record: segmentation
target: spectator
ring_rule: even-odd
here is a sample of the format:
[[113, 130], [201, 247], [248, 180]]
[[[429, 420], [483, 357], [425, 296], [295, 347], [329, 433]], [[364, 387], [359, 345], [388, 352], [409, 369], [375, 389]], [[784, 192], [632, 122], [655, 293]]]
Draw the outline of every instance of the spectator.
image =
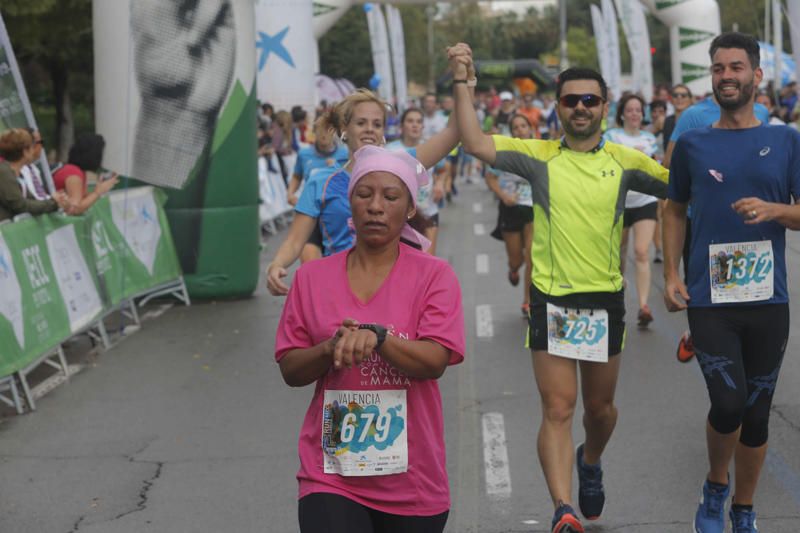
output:
[[533, 129], [534, 138], [540, 138], [539, 126], [542, 114], [542, 109], [535, 104], [535, 95], [529, 92], [522, 95], [522, 100], [523, 102], [517, 112], [527, 118], [529, 123]]
[[773, 93], [764, 91], [757, 93], [756, 102], [765, 106], [769, 112], [770, 120], [768, 125], [785, 125], [784, 121], [781, 117], [780, 109], [776, 107], [775, 99]]
[[292, 120], [291, 116], [288, 112], [281, 110], [276, 113], [272, 125], [270, 136], [272, 140], [272, 149], [277, 159], [285, 185], [288, 183], [288, 170], [284, 161], [284, 157], [289, 156], [293, 151], [291, 146], [292, 136]]
[[663, 151], [666, 152], [668, 144], [677, 121], [685, 109], [692, 105], [693, 97], [691, 91], [687, 85], [677, 84], [672, 89], [671, 96], [675, 110], [675, 114], [669, 115], [665, 118], [662, 133], [663, 138], [662, 143]]
[[498, 133], [502, 135], [511, 136], [510, 123], [511, 119], [516, 113], [516, 107], [513, 94], [508, 91], [504, 91], [499, 94], [501, 102], [500, 107], [495, 118], [493, 128], [495, 133]]
[[24, 182], [29, 195], [36, 200], [45, 200], [50, 198], [39, 168], [36, 163], [40, 160], [42, 152], [43, 142], [40, 132], [28, 127], [28, 131], [31, 135], [33, 139], [33, 148], [30, 161], [21, 170], [21, 176]]
[[291, 111], [292, 125], [292, 135], [291, 144], [293, 151], [298, 152], [309, 144], [309, 140], [307, 134], [308, 125], [307, 124], [307, 112], [300, 106], [294, 106]]
[[54, 198], [43, 200], [36, 200], [26, 198], [18, 180], [23, 166], [31, 159], [33, 151], [33, 139], [30, 133], [24, 129], [17, 128], [9, 130], [0, 135], [0, 180], [0, 221], [8, 220], [19, 214], [28, 213], [34, 215], [56, 211], [60, 207], [66, 210], [70, 209], [70, 204], [64, 193], [57, 193]]
[[84, 134], [79, 136], [69, 152], [67, 164], [58, 167], [53, 174], [54, 185], [57, 191], [65, 191], [74, 209], [69, 214], [78, 215], [84, 213], [101, 197], [113, 188], [119, 182], [115, 172], [107, 179], [99, 179], [92, 193], [88, 191], [87, 171], [97, 172], [101, 167], [105, 142], [102, 136], [95, 134]]
[[270, 129], [273, 119], [274, 113], [274, 109], [272, 105], [268, 103], [265, 103], [261, 105], [259, 113], [259, 126], [260, 128], [268, 131]]

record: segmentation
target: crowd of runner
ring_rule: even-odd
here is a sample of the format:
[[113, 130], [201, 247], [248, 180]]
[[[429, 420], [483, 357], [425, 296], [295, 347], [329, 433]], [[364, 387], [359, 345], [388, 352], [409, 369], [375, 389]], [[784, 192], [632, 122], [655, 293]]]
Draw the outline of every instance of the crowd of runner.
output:
[[[785, 229], [800, 229], [800, 133], [777, 120], [795, 118], [797, 104], [788, 99], [777, 106], [757, 90], [762, 80], [757, 40], [742, 33], [718, 35], [709, 48], [713, 92], [698, 100], [685, 85], [657, 88], [649, 106], [641, 95], [625, 94], [615, 103], [600, 73], [573, 67], [559, 74], [554, 99], [527, 93], [517, 99], [509, 91], [475, 95], [476, 78], [470, 46], [461, 42], [447, 49], [454, 92], [440, 100], [430, 94], [392, 119], [392, 107], [368, 90], [360, 90], [321, 111], [310, 126], [265, 109], [260, 144], [265, 153], [279, 153], [296, 139], [297, 162], [292, 173], [284, 172], [296, 211], [289, 232], [266, 271], [269, 292], [287, 297], [277, 335], [275, 355], [287, 385], [316, 385], [299, 435], [299, 523], [302, 532], [442, 532], [450, 509], [441, 400], [436, 378], [466, 355], [460, 285], [450, 265], [434, 256], [441, 208], [458, 187], [458, 176], [478, 159], [487, 185], [499, 200], [496, 235], [506, 243], [509, 283], [519, 286], [524, 265], [523, 302], [535, 379], [542, 407], [536, 450], [553, 503], [552, 533], [584, 532], [581, 519], [599, 520], [606, 500], [601, 457], [618, 421], [614, 399], [626, 337], [624, 290], [628, 237], [632, 234], [639, 327], [646, 327], [653, 319], [649, 294], [652, 261], [664, 262], [664, 301], [669, 311], [687, 310], [689, 331], [680, 342], [679, 357], [683, 362], [695, 355], [707, 384], [710, 402], [706, 435], [709, 463], [693, 525], [695, 533], [723, 533], [729, 523], [735, 533], [757, 532], [754, 499], [767, 448], [769, 412], [790, 330], [785, 250]], [[579, 389], [582, 393], [584, 436], [575, 448], [571, 428]], [[299, 257], [304, 262], [288, 285], [289, 268]], [[572, 491], [573, 466], [578, 470], [577, 506]]]

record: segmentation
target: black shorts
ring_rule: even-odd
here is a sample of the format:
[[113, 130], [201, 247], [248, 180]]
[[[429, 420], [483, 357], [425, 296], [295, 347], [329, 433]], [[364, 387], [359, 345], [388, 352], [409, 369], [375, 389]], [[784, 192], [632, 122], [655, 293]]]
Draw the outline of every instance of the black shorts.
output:
[[492, 231], [491, 236], [499, 240], [503, 240], [502, 233], [513, 232], [523, 232], [526, 225], [533, 222], [533, 209], [529, 206], [520, 205], [508, 206], [500, 201], [499, 208], [497, 227]]
[[788, 304], [774, 304], [702, 307], [689, 307], [688, 320], [697, 359], [706, 382], [711, 403], [709, 422], [716, 431], [723, 434], [732, 433], [741, 427], [740, 442], [749, 447], [759, 447], [767, 442], [769, 416], [773, 397], [790, 331], [790, 316]]
[[627, 208], [624, 210], [623, 227], [627, 228], [639, 221], [644, 220], [658, 220], [658, 202], [656, 201], [641, 207], [635, 208]]
[[441, 533], [444, 529], [449, 515], [449, 511], [433, 516], [410, 516], [391, 514], [372, 509], [340, 495], [325, 493], [313, 493], [299, 499], [298, 514], [301, 533]]
[[323, 238], [319, 220], [317, 220], [315, 227], [312, 233], [307, 242], [309, 244], [316, 246], [322, 250], [323, 248]]
[[619, 354], [624, 347], [625, 335], [626, 330], [624, 318], [625, 314], [624, 291], [612, 293], [578, 293], [561, 296], [545, 295], [532, 284], [530, 290], [529, 344], [530, 350], [543, 351], [548, 350], [547, 305], [548, 303], [561, 307], [572, 309], [603, 309], [607, 311], [609, 320], [609, 357]]

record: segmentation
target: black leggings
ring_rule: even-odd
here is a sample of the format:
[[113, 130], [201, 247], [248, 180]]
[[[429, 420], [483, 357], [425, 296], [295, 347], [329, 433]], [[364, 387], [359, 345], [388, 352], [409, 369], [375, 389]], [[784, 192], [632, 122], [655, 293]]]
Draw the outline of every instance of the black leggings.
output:
[[433, 516], [405, 516], [386, 513], [372, 509], [339, 495], [324, 493], [314, 493], [300, 499], [298, 508], [300, 533], [441, 533], [444, 529], [449, 512]]
[[789, 333], [789, 304], [762, 305], [706, 308], [690, 308], [687, 313], [696, 355], [708, 387], [711, 404], [708, 420], [713, 429], [722, 434], [729, 434], [741, 427], [740, 442], [749, 447], [760, 447], [768, 441], [768, 424], [771, 405]]

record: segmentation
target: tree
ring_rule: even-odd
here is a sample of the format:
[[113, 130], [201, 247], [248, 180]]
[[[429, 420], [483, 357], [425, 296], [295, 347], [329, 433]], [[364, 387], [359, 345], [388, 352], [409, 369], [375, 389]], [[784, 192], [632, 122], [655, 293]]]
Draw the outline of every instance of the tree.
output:
[[[55, 136], [54, 143], [60, 160], [65, 159], [74, 138], [73, 94], [83, 103], [91, 106], [93, 95], [91, 76], [93, 69], [92, 0], [3, 0], [0, 10], [8, 28], [10, 37], [20, 64], [45, 69], [50, 80], [55, 111]], [[82, 88], [89, 90], [75, 91], [71, 85], [71, 81], [82, 77]]]
[[366, 17], [362, 6], [351, 7], [347, 12], [319, 41], [320, 70], [322, 74], [335, 78], [347, 78], [358, 87], [367, 87], [374, 72], [369, 35]]

